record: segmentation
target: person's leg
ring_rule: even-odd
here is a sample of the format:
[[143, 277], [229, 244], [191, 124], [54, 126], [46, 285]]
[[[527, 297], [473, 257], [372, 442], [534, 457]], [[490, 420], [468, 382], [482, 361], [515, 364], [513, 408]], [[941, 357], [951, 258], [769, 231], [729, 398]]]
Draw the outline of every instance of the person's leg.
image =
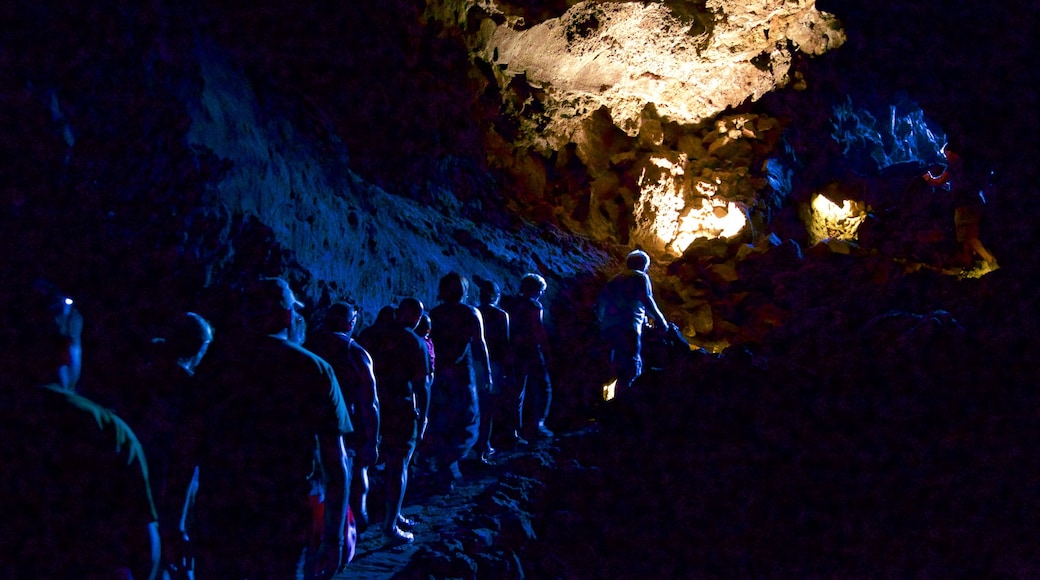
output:
[[535, 438], [550, 437], [554, 434], [545, 425], [551, 403], [551, 385], [547, 369], [543, 362], [536, 360], [531, 360], [527, 366], [524, 394], [525, 400], [523, 423], [524, 427], [523, 432], [525, 436]]
[[384, 523], [384, 534], [390, 543], [411, 543], [415, 537], [409, 532], [403, 530], [398, 526], [398, 521], [401, 517], [401, 511], [407, 487], [409, 462], [415, 449], [415, 439], [413, 438], [409, 444], [388, 451], [386, 462], [386, 515]]
[[359, 535], [363, 532], [369, 524], [367, 508], [367, 498], [369, 487], [368, 467], [355, 462], [351, 479], [350, 498], [350, 505], [353, 512]]
[[632, 383], [642, 372], [641, 345], [640, 335], [632, 329], [613, 329], [606, 337], [611, 348], [611, 363], [617, 377], [616, 393], [629, 387]]

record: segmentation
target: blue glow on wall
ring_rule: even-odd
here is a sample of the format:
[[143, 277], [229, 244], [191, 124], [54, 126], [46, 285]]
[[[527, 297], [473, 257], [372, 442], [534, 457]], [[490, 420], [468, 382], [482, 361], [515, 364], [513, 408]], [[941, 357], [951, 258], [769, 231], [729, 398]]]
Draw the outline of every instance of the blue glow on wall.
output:
[[926, 117], [919, 105], [904, 94], [896, 98], [896, 102], [882, 109], [872, 111], [867, 108], [856, 106], [850, 96], [846, 102], [833, 107], [831, 137], [840, 145], [843, 156], [853, 170], [862, 175], [876, 174], [889, 167], [905, 164], [924, 166], [945, 160], [943, 149], [947, 142], [946, 134]]

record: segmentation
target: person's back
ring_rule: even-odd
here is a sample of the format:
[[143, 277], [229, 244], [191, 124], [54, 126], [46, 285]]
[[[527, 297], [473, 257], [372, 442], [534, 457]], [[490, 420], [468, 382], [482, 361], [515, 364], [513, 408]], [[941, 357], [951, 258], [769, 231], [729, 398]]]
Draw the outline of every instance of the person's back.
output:
[[0, 348], [0, 465], [0, 578], [149, 578], [154, 574], [158, 559], [157, 517], [151, 496], [144, 453], [133, 432], [120, 417], [72, 391], [78, 377], [81, 319], [68, 298], [58, 297], [50, 286], [38, 286], [26, 296], [4, 297], [3, 338], [15, 338]]
[[618, 390], [629, 387], [642, 372], [643, 362], [641, 353], [643, 325], [649, 320], [661, 331], [668, 329], [668, 324], [654, 298], [651, 282], [647, 273], [650, 263], [649, 255], [639, 249], [629, 253], [626, 259], [626, 270], [612, 278], [600, 293], [596, 306], [596, 314], [600, 324], [601, 336], [610, 349], [610, 365], [617, 378]]
[[14, 401], [5, 399], [0, 416], [0, 453], [4, 474], [0, 481], [0, 577], [35, 578], [75, 578], [110, 577], [117, 570], [126, 569], [133, 558], [127, 538], [139, 533], [157, 518], [150, 497], [143, 452], [131, 430], [117, 416], [79, 395], [52, 386], [35, 388]]
[[235, 487], [243, 475], [248, 475], [247, 485], [263, 491], [278, 503], [286, 503], [278, 494], [307, 490], [306, 477], [310, 470], [315, 428], [340, 430], [347, 424], [336, 412], [337, 407], [346, 416], [344, 403], [339, 388], [331, 390], [333, 371], [326, 361], [290, 341], [270, 336], [260, 336], [247, 345], [240, 345], [216, 361], [216, 376], [204, 377], [213, 409], [208, 418], [205, 446], [210, 450], [206, 453], [220, 467], [203, 476], [208, 485]]
[[368, 492], [368, 468], [376, 465], [379, 436], [379, 405], [375, 382], [373, 362], [369, 352], [351, 336], [358, 316], [358, 308], [351, 303], [337, 302], [331, 305], [326, 313], [323, 325], [309, 336], [305, 346], [331, 364], [336, 374], [354, 431], [343, 439], [348, 451], [354, 455], [353, 472], [351, 479], [350, 504], [359, 532], [364, 530], [368, 524], [367, 496]]
[[645, 304], [647, 294], [646, 289], [649, 283], [649, 278], [643, 271], [629, 269], [618, 274], [608, 282], [601, 294], [598, 305], [600, 317], [600, 329], [607, 329], [621, 327], [640, 329], [646, 320], [647, 316]]
[[492, 304], [483, 304], [478, 307], [483, 321], [489, 357], [493, 364], [505, 364], [509, 355], [510, 343], [510, 325], [509, 316], [502, 308]]
[[396, 311], [396, 319], [373, 334], [370, 342], [380, 407], [380, 455], [386, 459], [386, 517], [383, 528], [384, 535], [390, 544], [408, 543], [415, 540], [407, 528], [411, 526], [400, 514], [407, 486], [409, 465], [426, 421], [429, 404], [427, 377], [430, 371], [426, 347], [422, 339], [413, 331], [423, 311], [423, 304], [413, 297], [402, 300]]
[[521, 435], [526, 439], [552, 437], [553, 433], [545, 424], [549, 414], [552, 400], [552, 386], [549, 373], [550, 357], [548, 337], [543, 318], [543, 307], [540, 300], [548, 285], [541, 275], [529, 272], [521, 278], [520, 294], [513, 303], [510, 311], [511, 341], [515, 360], [518, 384], [522, 390], [521, 401]]
[[476, 354], [473, 349], [486, 348], [486, 344], [474, 346], [472, 337], [479, 320], [474, 307], [459, 303], [443, 303], [434, 308], [430, 313], [431, 323], [431, 338], [434, 343], [437, 355], [442, 362], [443, 370], [453, 366], [458, 372], [468, 372], [473, 367]]
[[357, 333], [356, 338], [357, 342], [363, 346], [370, 354], [377, 349], [380, 341], [382, 341], [385, 333], [394, 326], [395, 308], [391, 305], [387, 305], [380, 309], [374, 322], [367, 327], [362, 329]]
[[491, 374], [481, 315], [476, 308], [462, 303], [469, 283], [457, 273], [452, 272], [441, 278], [439, 293], [440, 304], [430, 311], [431, 325], [431, 336], [437, 356], [437, 367], [432, 388], [431, 417], [431, 458], [435, 463], [443, 483], [459, 478], [458, 462], [475, 444], [479, 436], [479, 424], [480, 416], [478, 390], [491, 390]]
[[194, 370], [205, 354], [213, 337], [212, 325], [196, 313], [186, 312], [174, 316], [146, 346], [146, 351], [131, 373], [132, 383], [127, 389], [133, 393], [117, 411], [135, 431], [146, 453], [153, 494], [162, 524], [164, 561], [181, 540], [179, 524], [182, 519], [187, 490], [192, 478], [196, 458], [187, 454], [198, 437], [198, 417], [193, 414], [201, 403], [196, 400], [200, 395], [194, 377]]
[[480, 460], [488, 465], [495, 450], [491, 443], [492, 438], [504, 439], [499, 432], [515, 433], [519, 426], [519, 404], [502, 406], [502, 400], [518, 401], [519, 393], [515, 391], [511, 365], [510, 323], [509, 314], [498, 305], [501, 295], [498, 284], [492, 281], [474, 276], [474, 279], [480, 291], [478, 308], [483, 322], [492, 378], [492, 387], [490, 391], [477, 392], [481, 414], [480, 419], [479, 436], [474, 448], [480, 455]]
[[[363, 407], [373, 405], [374, 393], [374, 380], [368, 380], [367, 376], [371, 371], [372, 362], [368, 351], [349, 336], [339, 332], [320, 331], [313, 333], [304, 346], [331, 364], [334, 370], [342, 392], [345, 405], [355, 431], [344, 439], [349, 449], [359, 450], [378, 434], [378, 420], [362, 412]], [[373, 388], [373, 393], [367, 395], [363, 391], [367, 387]]]
[[[199, 382], [208, 392], [209, 406], [205, 413], [199, 472], [199, 490], [196, 502], [200, 552], [204, 561], [199, 567], [205, 574], [225, 578], [284, 577], [295, 564], [310, 538], [312, 516], [308, 502], [310, 487], [308, 476], [312, 470], [317, 441], [337, 441], [339, 458], [322, 458], [337, 463], [324, 468], [342, 478], [343, 461], [341, 435], [353, 431], [333, 368], [319, 356], [288, 340], [288, 318], [279, 330], [257, 326], [253, 331], [230, 342], [226, 334], [218, 338], [200, 371]], [[343, 524], [331, 528], [342, 536]]]

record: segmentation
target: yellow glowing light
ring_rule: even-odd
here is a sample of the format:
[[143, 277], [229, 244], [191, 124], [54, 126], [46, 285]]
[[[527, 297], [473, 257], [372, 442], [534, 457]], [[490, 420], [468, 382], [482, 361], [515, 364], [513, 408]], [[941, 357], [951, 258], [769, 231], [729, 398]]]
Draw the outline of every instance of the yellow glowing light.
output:
[[732, 237], [740, 233], [748, 221], [740, 206], [718, 195], [722, 182], [718, 177], [697, 180], [692, 183], [686, 180], [684, 168], [686, 158], [684, 154], [674, 159], [654, 156], [649, 162], [661, 171], [653, 172], [644, 170], [640, 176], [641, 197], [636, 209], [636, 222], [646, 224], [644, 231], [658, 239], [666, 251], [674, 255], [681, 255], [697, 238], [712, 239]]
[[608, 401], [612, 400], [615, 396], [617, 382], [617, 378], [614, 381], [608, 384], [603, 386], [603, 397], [604, 401]]
[[703, 203], [700, 208], [690, 207], [679, 221], [676, 235], [668, 248], [674, 252], [680, 254], [698, 238], [712, 239], [732, 237], [740, 233], [746, 225], [746, 216], [735, 203], [712, 199], [710, 203]]
[[858, 241], [858, 230], [866, 217], [866, 213], [862, 203], [843, 199], [842, 205], [838, 206], [825, 196], [816, 193], [811, 201], [812, 217], [809, 232], [813, 244], [829, 239], [848, 241]]

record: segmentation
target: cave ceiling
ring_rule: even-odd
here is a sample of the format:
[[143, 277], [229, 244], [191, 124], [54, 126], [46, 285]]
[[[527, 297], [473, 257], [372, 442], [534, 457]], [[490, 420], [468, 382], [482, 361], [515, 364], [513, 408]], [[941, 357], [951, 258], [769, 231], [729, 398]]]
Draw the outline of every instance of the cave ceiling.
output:
[[563, 14], [534, 24], [517, 15], [483, 20], [477, 54], [493, 64], [503, 85], [520, 76], [545, 94], [540, 130], [529, 135], [553, 150], [568, 142], [581, 123], [599, 109], [606, 109], [616, 125], [632, 137], [639, 132], [641, 114], [651, 104], [662, 119], [681, 124], [698, 124], [746, 101], [755, 101], [773, 89], [798, 80], [791, 73], [794, 52], [816, 56], [841, 45], [845, 37], [836, 18], [815, 8], [814, 0], [738, 2], [711, 0], [704, 2], [580, 2], [569, 7]]

